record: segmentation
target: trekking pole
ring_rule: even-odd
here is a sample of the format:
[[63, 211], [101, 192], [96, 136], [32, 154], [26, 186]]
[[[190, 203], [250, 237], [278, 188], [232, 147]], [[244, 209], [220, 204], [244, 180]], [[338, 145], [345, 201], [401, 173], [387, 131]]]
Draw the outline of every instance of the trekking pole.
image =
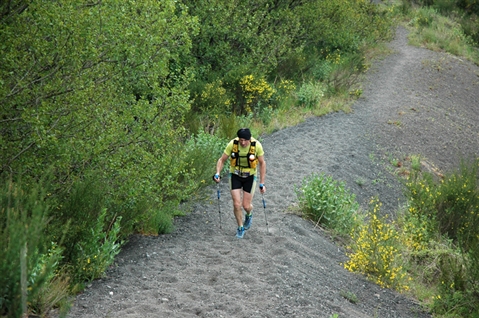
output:
[[222, 229], [221, 215], [220, 202], [220, 191], [219, 182], [217, 182], [217, 191], [218, 205], [219, 217], [220, 225], [220, 229]]
[[[269, 233], [269, 229], [268, 224], [266, 213], [266, 203], [264, 197], [264, 193], [262, 193], [262, 201], [264, 209], [265, 222], [266, 224], [268, 234]], [[263, 188], [262, 184], [261, 186], [260, 184], [260, 190], [264, 189]]]

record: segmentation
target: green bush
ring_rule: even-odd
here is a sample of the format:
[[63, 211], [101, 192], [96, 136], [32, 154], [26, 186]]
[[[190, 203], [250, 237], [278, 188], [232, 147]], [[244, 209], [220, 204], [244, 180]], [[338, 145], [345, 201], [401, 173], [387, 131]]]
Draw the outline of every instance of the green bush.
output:
[[332, 62], [332, 68], [326, 83], [328, 87], [327, 96], [333, 96], [346, 92], [358, 82], [358, 75], [365, 71], [367, 68], [364, 62], [364, 57], [360, 52], [345, 54], [341, 55], [339, 51], [337, 51], [332, 54], [327, 54], [326, 59]]
[[[217, 160], [222, 154], [226, 145], [229, 140], [218, 137], [204, 132], [201, 129], [197, 134], [193, 135], [186, 143], [185, 149], [186, 151], [186, 155], [192, 174], [192, 179], [196, 184], [198, 188], [207, 184], [212, 180], [212, 177], [215, 172], [215, 168]], [[236, 127], [235, 134], [238, 127]]]
[[102, 210], [107, 204], [107, 184], [101, 182], [98, 177], [90, 176], [75, 182], [67, 189], [62, 192], [52, 196], [52, 199], [59, 202], [52, 212], [54, 217], [48, 226], [48, 232], [51, 239], [61, 243], [65, 247], [64, 258], [64, 263], [71, 263], [73, 260], [73, 253], [76, 244], [88, 236], [88, 232], [93, 228], [99, 217]]
[[403, 229], [404, 233], [408, 238], [404, 240], [404, 244], [413, 251], [421, 251], [427, 249], [429, 242], [437, 236], [436, 207], [436, 203], [435, 198], [437, 190], [432, 175], [428, 174], [421, 174], [413, 171], [410, 178], [406, 184], [406, 192], [405, 194], [408, 199], [408, 205], [407, 210], [402, 217], [403, 219]]
[[358, 214], [359, 206], [355, 199], [355, 195], [346, 190], [344, 182], [335, 181], [332, 177], [324, 174], [313, 174], [303, 180], [301, 187], [295, 190], [299, 200], [300, 206], [305, 216], [317, 223], [325, 225], [328, 228], [332, 229], [340, 234], [348, 235], [354, 227], [358, 224], [359, 220]]
[[298, 9], [303, 28], [303, 36], [307, 41], [307, 48], [317, 47], [331, 52], [337, 49], [342, 52], [355, 52], [365, 43], [371, 43], [387, 36], [390, 31], [391, 20], [382, 11], [381, 7], [367, 1], [359, 1], [341, 0], [339, 1], [309, 1]]
[[[34, 179], [41, 175], [46, 164], [55, 167], [55, 185], [58, 190], [63, 190], [88, 173], [94, 172], [107, 181], [110, 189], [122, 200], [128, 200], [133, 196], [135, 200], [169, 197], [180, 194], [169, 192], [177, 182], [177, 171], [172, 166], [177, 145], [184, 140], [183, 119], [191, 104], [188, 86], [193, 77], [191, 71], [180, 68], [180, 57], [190, 54], [191, 40], [198, 26], [197, 20], [185, 13], [186, 8], [174, 0], [164, 0], [160, 6], [156, 0], [136, 2], [104, 2], [83, 6], [71, 1], [60, 0], [52, 2], [28, 2], [28, 10], [14, 10], [15, 6], [0, 4], [3, 19], [0, 25], [0, 42], [6, 44], [1, 46], [0, 59], [0, 108], [3, 118], [0, 136], [0, 174], [12, 172]], [[94, 15], [103, 19], [91, 19]], [[20, 82], [17, 74], [23, 74]]]
[[120, 225], [121, 217], [116, 218], [113, 223], [108, 224], [111, 228], [107, 227], [105, 220], [107, 214], [104, 208], [94, 221], [92, 228], [88, 229], [75, 245], [72, 260], [72, 275], [76, 282], [80, 283], [93, 280], [102, 277], [105, 271], [114, 260], [114, 258], [120, 251], [121, 242], [118, 242], [118, 236], [120, 229]]
[[472, 13], [478, 15], [479, 15], [479, 1], [477, 0], [456, 0], [458, 6], [463, 9], [467, 11], [465, 12]]
[[463, 29], [465, 35], [471, 38], [475, 44], [476, 48], [479, 44], [479, 17], [478, 15], [474, 15], [470, 16], [469, 15], [461, 16], [460, 23]]
[[435, 298], [432, 306], [435, 313], [442, 314], [454, 313], [454, 316], [465, 317], [478, 317], [470, 314], [474, 312], [478, 313], [479, 308], [473, 308], [477, 306], [477, 296], [474, 297], [474, 293], [478, 290], [468, 290], [469, 284], [467, 283], [468, 269], [467, 261], [461, 253], [457, 250], [446, 254], [442, 254], [438, 261], [439, 274], [438, 285], [438, 294]]
[[457, 11], [458, 8], [456, 4], [457, 0], [435, 0], [434, 3], [433, 7], [437, 9], [438, 11], [439, 12], [444, 15], [447, 15], [455, 10]]
[[[49, 238], [54, 241], [59, 242], [64, 249], [61, 265], [66, 267], [72, 279], [72, 284], [80, 284], [101, 277], [106, 268], [112, 263], [115, 256], [120, 250], [121, 238], [129, 236], [142, 214], [130, 215], [138, 205], [134, 205], [130, 208], [119, 209], [120, 205], [113, 201], [110, 191], [106, 183], [101, 180], [100, 174], [93, 174], [73, 183], [69, 189], [56, 195], [55, 200], [61, 202], [52, 213], [53, 218], [47, 229]], [[127, 232], [120, 233], [120, 229], [123, 224], [131, 229]], [[127, 219], [123, 223], [123, 215]]]
[[[438, 294], [434, 297], [433, 308], [434, 312], [441, 314], [451, 313], [461, 316], [475, 317], [479, 315], [479, 253], [479, 191], [479, 159], [470, 162], [462, 161], [459, 169], [448, 174], [441, 181], [428, 173], [414, 173], [407, 185], [408, 190], [406, 194], [409, 200], [409, 210], [405, 217], [407, 226], [403, 226], [405, 236], [409, 241], [407, 245], [415, 257], [412, 261], [432, 262], [426, 266], [436, 268], [436, 279]], [[442, 240], [447, 248], [435, 248], [437, 240]]]
[[311, 72], [314, 78], [320, 81], [327, 81], [334, 68], [334, 63], [329, 60], [323, 59], [319, 61], [312, 67], [312, 68]]
[[458, 247], [460, 253], [458, 257], [450, 257], [441, 261], [441, 280], [440, 297], [435, 300], [435, 306], [447, 312], [452, 309], [462, 316], [479, 317], [479, 311], [479, 257], [479, 213], [479, 176], [478, 171], [479, 159], [469, 163], [462, 161], [459, 169], [445, 177], [444, 181], [438, 185], [437, 208], [437, 217], [440, 233], [450, 238]]
[[61, 318], [70, 307], [71, 294], [70, 291], [70, 275], [61, 267], [61, 263], [63, 248], [59, 247], [56, 243], [52, 242], [46, 253], [42, 255], [37, 266], [33, 271], [32, 276], [37, 277], [41, 274], [47, 264], [53, 264], [50, 274], [46, 279], [44, 284], [40, 287], [39, 291], [29, 302], [29, 306], [32, 312], [38, 315], [47, 314], [52, 308], [57, 308]]
[[59, 249], [48, 241], [48, 236], [44, 233], [48, 220], [49, 207], [45, 199], [48, 193], [43, 185], [49, 182], [40, 180], [37, 184], [28, 186], [20, 182], [6, 181], [0, 191], [0, 205], [2, 210], [0, 216], [0, 274], [0, 316], [19, 317], [27, 312], [27, 303], [35, 303], [38, 295], [54, 276], [60, 257]]
[[169, 202], [169, 204], [165, 204], [163, 208], [157, 210], [157, 213], [154, 214], [155, 218], [154, 224], [158, 229], [158, 234], [168, 234], [174, 231], [175, 227], [173, 222], [175, 214], [181, 214], [177, 207], [179, 205], [174, 202]]
[[401, 3], [397, 6], [393, 7], [393, 10], [401, 15], [407, 16], [411, 11], [412, 7], [411, 1], [409, 0], [401, 0]]
[[445, 234], [458, 243], [462, 250], [467, 252], [479, 243], [479, 239], [476, 234], [479, 233], [479, 177], [478, 170], [479, 159], [469, 165], [463, 161], [459, 169], [446, 177], [438, 186], [437, 201], [437, 220], [441, 234]]
[[305, 107], [310, 108], [317, 106], [321, 100], [324, 96], [324, 92], [325, 90], [323, 86], [320, 82], [307, 82], [302, 84], [297, 93], [297, 98], [299, 103]]
[[351, 233], [352, 239], [352, 244], [348, 249], [352, 252], [348, 253], [350, 260], [343, 266], [347, 269], [353, 272], [359, 272], [364, 274], [373, 281], [382, 287], [393, 288], [403, 291], [408, 290], [409, 286], [405, 282], [406, 273], [402, 266], [400, 265], [401, 261], [398, 253], [400, 246], [399, 234], [395, 228], [395, 224], [388, 221], [387, 216], [380, 216], [380, 210], [381, 204], [377, 198], [370, 202], [371, 206], [367, 215], [367, 222], [355, 227]]
[[421, 8], [416, 11], [416, 12], [414, 17], [410, 23], [412, 24], [416, 27], [420, 29], [430, 26], [433, 22], [437, 16], [437, 12], [435, 9], [429, 8]]

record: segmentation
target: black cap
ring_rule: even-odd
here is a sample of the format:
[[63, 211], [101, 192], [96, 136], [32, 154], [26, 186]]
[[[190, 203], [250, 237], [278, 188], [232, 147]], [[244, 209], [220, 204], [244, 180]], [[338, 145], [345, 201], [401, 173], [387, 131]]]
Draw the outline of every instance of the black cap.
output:
[[238, 138], [241, 138], [246, 140], [250, 140], [251, 138], [251, 133], [249, 129], [247, 128], [242, 128], [238, 130], [237, 133]]

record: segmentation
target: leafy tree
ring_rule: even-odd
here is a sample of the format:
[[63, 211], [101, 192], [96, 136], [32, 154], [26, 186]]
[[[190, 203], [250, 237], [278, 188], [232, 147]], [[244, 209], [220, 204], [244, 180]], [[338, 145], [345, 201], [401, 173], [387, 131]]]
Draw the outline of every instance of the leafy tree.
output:
[[295, 10], [304, 1], [284, 0], [238, 0], [228, 1], [218, 0], [208, 1], [182, 0], [189, 10], [190, 14], [198, 18], [201, 28], [198, 36], [194, 38], [192, 54], [189, 64], [196, 65], [198, 78], [192, 89], [193, 97], [197, 97], [195, 105], [198, 111], [206, 110], [199, 97], [205, 89], [211, 90], [211, 86], [218, 87], [218, 92], [225, 88], [229, 91], [232, 103], [223, 103], [217, 112], [229, 111], [233, 112], [238, 109], [237, 102], [242, 99], [240, 81], [244, 76], [252, 74], [259, 78], [263, 77], [275, 69], [279, 61], [290, 52], [296, 50], [295, 40], [301, 27]]
[[213, 117], [225, 113], [245, 114], [248, 107], [240, 81], [246, 76], [252, 76], [259, 79], [264, 78], [271, 82], [276, 82], [280, 78], [303, 80], [302, 76], [297, 75], [308, 71], [313, 63], [335, 51], [357, 54], [364, 43], [387, 35], [389, 24], [376, 6], [365, 0], [339, 0], [331, 1], [309, 0], [240, 0], [227, 1], [219, 0], [203, 1], [183, 0], [192, 16], [197, 17], [201, 26], [198, 36], [193, 39], [192, 55], [185, 64], [195, 65], [197, 77], [191, 88], [195, 112], [204, 112]]
[[477, 0], [457, 0], [456, 2], [459, 7], [470, 13], [475, 13], [477, 16], [479, 13], [479, 1]]
[[301, 21], [303, 28], [303, 37], [307, 47], [313, 47], [330, 52], [337, 50], [344, 52], [355, 52], [365, 43], [371, 40], [382, 38], [387, 35], [389, 29], [389, 25], [377, 5], [365, 0], [340, 0], [336, 1], [309, 1], [307, 5], [303, 6], [300, 11]]
[[35, 178], [41, 175], [46, 167], [54, 165], [57, 187], [65, 189], [88, 171], [97, 171], [98, 178], [108, 180], [111, 190], [118, 198], [133, 197], [151, 197], [154, 192], [158, 200], [177, 195], [176, 182], [183, 169], [177, 162], [177, 150], [184, 134], [182, 126], [184, 113], [190, 108], [189, 95], [186, 88], [192, 77], [188, 69], [177, 68], [179, 56], [188, 53], [191, 47], [191, 35], [196, 32], [197, 20], [189, 16], [184, 7], [172, 0], [160, 1], [153, 0], [133, 1], [106, 0], [98, 2], [86, 1], [12, 1], [1, 4], [0, 47], [0, 175], [19, 174]]

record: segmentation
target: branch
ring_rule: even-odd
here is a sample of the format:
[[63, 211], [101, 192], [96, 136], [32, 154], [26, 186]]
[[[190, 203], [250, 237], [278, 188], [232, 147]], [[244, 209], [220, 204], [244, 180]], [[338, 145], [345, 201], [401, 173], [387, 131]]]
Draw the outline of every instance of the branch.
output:
[[31, 142], [27, 147], [22, 150], [14, 157], [10, 160], [9, 161], [8, 165], [15, 160], [21, 155], [25, 152], [35, 144], [35, 142]]
[[4, 100], [17, 94], [23, 90], [23, 88], [19, 88], [17, 91], [16, 89], [20, 82], [25, 79], [26, 76], [30, 74], [32, 70], [35, 66], [37, 63], [37, 61], [35, 61], [35, 62], [31, 67], [29, 70], [27, 70], [21, 79], [17, 81], [17, 82], [13, 88], [11, 89], [9, 94], [5, 96]]
[[87, 7], [91, 7], [96, 6], [101, 4], [103, 2], [100, 0], [96, 1], [98, 2], [92, 3], [87, 3], [83, 6]]
[[[33, 141], [26, 147], [22, 150], [16, 155], [11, 159], [9, 160], [8, 165], [9, 165], [14, 161], [20, 156], [33, 146], [35, 143], [35, 141]], [[60, 118], [60, 116], [47, 131], [47, 133], [48, 133], [54, 129], [59, 122]]]
[[[8, 2], [5, 6], [4, 10], [0, 14], [0, 21], [2, 21], [2, 23], [11, 16], [15, 14], [20, 14], [29, 7], [27, 3], [24, 4], [20, 3], [16, 5], [16, 6], [12, 4], [13, 0], [8, 0]], [[19, 1], [22, 2], [24, 1]]]
[[22, 118], [20, 117], [15, 117], [17, 118], [12, 118], [1, 120], [0, 119], [0, 123], [2, 123], [12, 121], [22, 120]]

